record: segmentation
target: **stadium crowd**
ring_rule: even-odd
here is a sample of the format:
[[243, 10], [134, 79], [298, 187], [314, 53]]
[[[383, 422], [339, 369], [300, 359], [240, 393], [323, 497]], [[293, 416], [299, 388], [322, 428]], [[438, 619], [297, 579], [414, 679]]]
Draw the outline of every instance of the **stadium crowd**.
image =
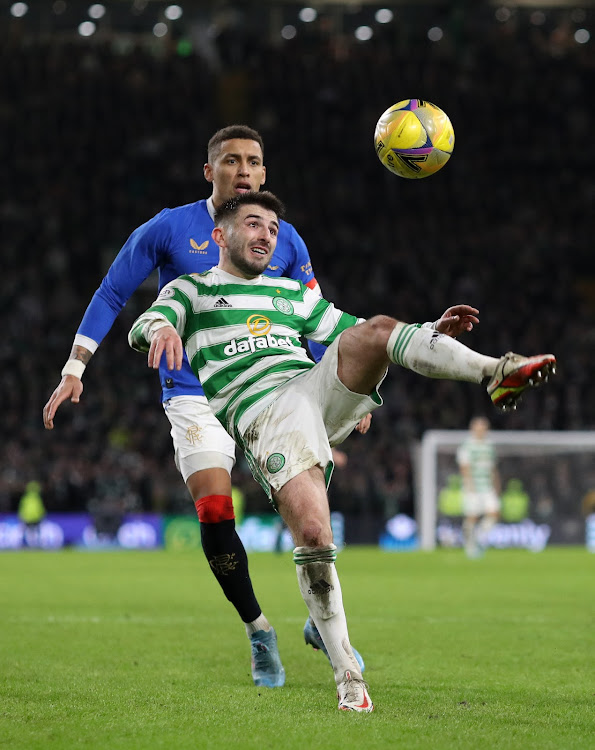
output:
[[[411, 445], [429, 428], [465, 428], [472, 414], [488, 412], [494, 429], [595, 429], [595, 392], [589, 383], [595, 338], [595, 276], [592, 255], [595, 148], [590, 128], [589, 82], [595, 67], [594, 44], [576, 45], [569, 30], [521, 26], [496, 23], [476, 37], [468, 25], [438, 44], [414, 41], [388, 30], [369, 44], [315, 31], [277, 45], [236, 32], [214, 39], [210, 58], [198, 52], [183, 56], [165, 41], [158, 54], [140, 44], [123, 51], [110, 40], [41, 39], [13, 34], [1, 48], [0, 110], [2, 261], [0, 280], [4, 330], [0, 351], [4, 400], [0, 452], [0, 512], [14, 511], [27, 481], [40, 480], [47, 511], [86, 510], [101, 502], [129, 510], [195, 512], [173, 461], [168, 422], [160, 409], [158, 378], [126, 344], [129, 325], [155, 296], [153, 277], [134, 295], [86, 370], [81, 404], [62, 406], [53, 432], [43, 431], [41, 409], [55, 386], [86, 305], [130, 231], [162, 209], [209, 195], [202, 174], [208, 137], [220, 126], [243, 121], [263, 134], [269, 187], [286, 202], [290, 220], [306, 240], [323, 293], [340, 307], [362, 316], [388, 311], [405, 321], [435, 320], [450, 304], [465, 302], [480, 308], [481, 323], [464, 341], [485, 354], [554, 352], [559, 360], [558, 377], [541, 392], [528, 394], [516, 413], [493, 413], [487, 395], [468, 383], [428, 382], [406, 371], [391, 371], [383, 387], [387, 405], [375, 413], [370, 433], [351, 436], [345, 444], [349, 464], [335, 473], [331, 494], [334, 509], [383, 517], [412, 509]], [[454, 155], [443, 171], [424, 181], [404, 181], [386, 171], [374, 155], [372, 137], [377, 118], [389, 105], [410, 95], [430, 99], [447, 111], [457, 133]], [[234, 482], [245, 491], [247, 511], [267, 510], [266, 498], [239, 457]]]

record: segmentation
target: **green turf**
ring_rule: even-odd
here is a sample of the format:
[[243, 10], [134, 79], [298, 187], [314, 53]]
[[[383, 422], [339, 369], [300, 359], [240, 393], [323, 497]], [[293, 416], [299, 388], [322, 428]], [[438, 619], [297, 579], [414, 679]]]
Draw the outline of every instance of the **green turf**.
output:
[[277, 629], [288, 681], [282, 690], [256, 689], [251, 682], [248, 641], [231, 605], [223, 598], [200, 553], [118, 552], [7, 553], [0, 555], [0, 747], [12, 750], [46, 748], [171, 748], [226, 749], [395, 748], [476, 750], [482, 748], [570, 750], [595, 747], [595, 557], [582, 549], [550, 549], [538, 555], [522, 551], [490, 552], [483, 560], [468, 561], [460, 551], [425, 553], [386, 553], [370, 548], [348, 548], [337, 558], [352, 640], [367, 661], [366, 677], [377, 709], [370, 715], [338, 713], [331, 669], [323, 655], [304, 646], [301, 631], [306, 615], [290, 555], [252, 554], [251, 571], [264, 610]]

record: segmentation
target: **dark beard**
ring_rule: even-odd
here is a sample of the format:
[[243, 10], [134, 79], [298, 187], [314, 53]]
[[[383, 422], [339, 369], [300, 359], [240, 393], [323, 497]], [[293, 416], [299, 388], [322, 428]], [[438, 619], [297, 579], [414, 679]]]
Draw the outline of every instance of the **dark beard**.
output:
[[255, 277], [263, 273], [266, 269], [268, 265], [268, 259], [263, 269], [262, 267], [254, 265], [259, 262], [256, 260], [252, 262], [243, 258], [243, 257], [235, 248], [229, 247], [229, 258], [238, 270], [247, 276]]

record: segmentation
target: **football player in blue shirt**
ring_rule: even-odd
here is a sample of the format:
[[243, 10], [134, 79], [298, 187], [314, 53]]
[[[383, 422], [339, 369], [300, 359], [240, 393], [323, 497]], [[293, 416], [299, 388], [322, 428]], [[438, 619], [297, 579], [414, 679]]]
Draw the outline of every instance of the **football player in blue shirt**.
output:
[[[212, 195], [208, 199], [162, 211], [132, 232], [112, 264], [88, 306], [74, 339], [72, 350], [61, 374], [62, 379], [43, 409], [44, 426], [53, 430], [56, 411], [64, 401], [79, 402], [83, 390], [82, 377], [84, 369], [131, 295], [155, 268], [159, 271], [159, 289], [182, 274], [204, 271], [219, 263], [219, 248], [211, 238], [215, 209], [234, 196], [258, 189], [265, 183], [266, 171], [263, 161], [263, 141], [258, 132], [244, 125], [232, 125], [215, 132], [208, 144], [208, 161], [204, 166], [204, 177], [212, 186]], [[164, 362], [160, 369], [163, 407], [170, 421], [176, 465], [186, 483], [196, 507], [200, 524], [203, 549], [212, 570], [228, 600], [236, 607], [251, 641], [253, 679], [257, 686], [278, 687], [284, 685], [285, 675], [278, 651], [275, 632], [260, 608], [251, 583], [246, 552], [235, 528], [230, 474], [235, 461], [235, 444], [211, 412], [202, 388], [185, 358], [181, 371], [168, 371]], [[281, 221], [276, 251], [266, 274], [273, 276], [290, 276], [316, 290], [317, 285], [306, 245], [292, 224]], [[308, 621], [304, 633], [307, 642], [328, 654], [313, 624]], [[319, 360], [325, 348], [315, 344], [312, 348], [314, 359]], [[218, 304], [227, 305], [223, 297]]]

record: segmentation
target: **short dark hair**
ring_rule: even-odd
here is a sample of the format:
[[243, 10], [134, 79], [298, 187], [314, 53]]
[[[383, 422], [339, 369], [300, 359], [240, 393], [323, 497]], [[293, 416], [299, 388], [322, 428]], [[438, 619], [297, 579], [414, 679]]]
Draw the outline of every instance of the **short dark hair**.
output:
[[275, 213], [280, 220], [285, 212], [285, 207], [279, 198], [269, 191], [254, 191], [239, 195], [223, 203], [216, 211], [214, 219], [216, 227], [227, 220], [232, 219], [241, 206], [255, 204]]
[[257, 131], [248, 126], [240, 124], [234, 124], [223, 128], [219, 130], [210, 138], [207, 148], [207, 159], [209, 163], [213, 163], [219, 155], [223, 142], [233, 139], [239, 139], [256, 141], [264, 154], [264, 146], [262, 137]]

